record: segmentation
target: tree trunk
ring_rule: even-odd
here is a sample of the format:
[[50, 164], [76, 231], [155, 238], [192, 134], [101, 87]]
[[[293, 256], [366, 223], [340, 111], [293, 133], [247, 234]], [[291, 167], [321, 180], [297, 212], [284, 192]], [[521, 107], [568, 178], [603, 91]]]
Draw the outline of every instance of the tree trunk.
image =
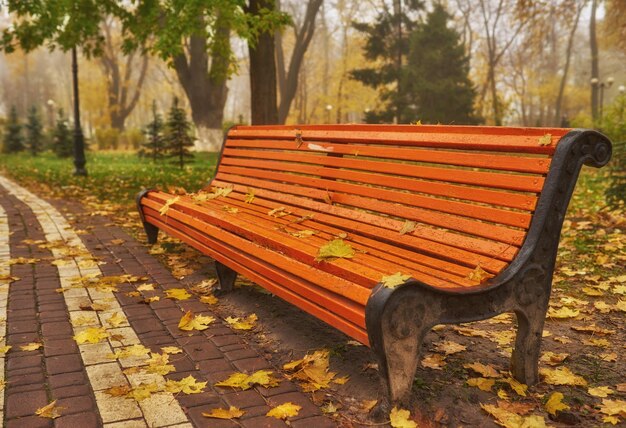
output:
[[[278, 117], [279, 123], [284, 124], [286, 120], [297, 89], [299, 73], [303, 60], [305, 54], [309, 46], [315, 31], [315, 20], [323, 0], [309, 0], [304, 20], [301, 28], [296, 31], [296, 38], [288, 70], [285, 76], [284, 68], [279, 69], [284, 66], [284, 59], [282, 53], [282, 46], [277, 48], [277, 62], [279, 67], [278, 74], [279, 78], [280, 98], [280, 104], [278, 110]], [[276, 41], [282, 41], [279, 36]]]
[[[248, 43], [249, 49], [250, 71], [251, 106], [251, 125], [268, 124], [278, 124], [277, 94], [276, 67], [275, 60], [274, 37], [273, 33], [266, 31], [259, 34], [256, 43]], [[249, 5], [248, 12], [253, 15], [258, 15], [263, 8], [274, 10], [274, 0], [250, 0]]]
[[584, 4], [584, 1], [579, 7], [573, 24], [570, 31], [566, 53], [566, 60], [559, 88], [555, 109], [555, 115], [553, 124], [558, 127], [561, 123], [561, 116], [562, 104], [570, 63], [573, 46], [573, 42], [575, 34]]
[[[596, 32], [596, 18], [597, 0], [592, 0], [590, 23], [590, 39], [591, 61], [591, 79], [595, 79], [599, 80], [599, 71], [598, 48]], [[591, 84], [591, 104], [592, 116], [594, 123], [598, 120], [598, 111], [599, 85], [597, 81], [596, 84]]]

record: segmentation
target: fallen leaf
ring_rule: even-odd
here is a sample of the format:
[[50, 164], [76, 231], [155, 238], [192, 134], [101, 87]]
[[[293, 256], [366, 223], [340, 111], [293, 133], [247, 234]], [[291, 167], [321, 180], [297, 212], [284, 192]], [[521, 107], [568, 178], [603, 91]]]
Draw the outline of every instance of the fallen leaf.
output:
[[236, 419], [241, 417], [245, 412], [234, 406], [230, 406], [230, 408], [226, 409], [218, 408], [212, 409], [210, 413], [202, 412], [202, 416], [210, 418], [227, 419]]
[[200, 302], [207, 304], [213, 305], [218, 303], [218, 299], [213, 295], [205, 295], [207, 296], [202, 296], [199, 298]]
[[124, 243], [126, 241], [123, 239], [114, 239], [110, 241], [110, 244], [115, 245], [120, 245]]
[[479, 362], [475, 362], [473, 363], [468, 363], [463, 365], [464, 368], [468, 368], [481, 375], [485, 377], [497, 378], [501, 377], [497, 370], [490, 365], [485, 365]]
[[608, 362], [616, 362], [617, 360], [617, 353], [612, 353], [614, 352], [610, 353], [602, 353], [599, 355], [602, 360]]
[[538, 146], [548, 146], [551, 144], [552, 140], [552, 135], [548, 133], [539, 138], [538, 144], [540, 145]]
[[509, 411], [501, 407], [489, 404], [481, 404], [481, 408], [486, 412], [495, 418], [498, 424], [506, 428], [546, 428], [545, 420], [542, 416], [534, 415], [527, 416], [525, 417]]
[[110, 317], [106, 319], [106, 322], [113, 327], [118, 327], [123, 324], [127, 322], [125, 316], [118, 312], [116, 312]]
[[578, 309], [571, 309], [571, 308], [564, 306], [557, 310], [551, 307], [549, 309], [547, 315], [550, 318], [561, 319], [565, 319], [577, 317], [580, 313]]
[[608, 395], [616, 393], [610, 387], [606, 386], [601, 386], [599, 387], [589, 388], [587, 392], [592, 396], [597, 397], [604, 398], [608, 397]]
[[320, 261], [338, 258], [353, 258], [355, 254], [354, 250], [351, 246], [341, 239], [335, 239], [320, 247], [316, 260], [316, 261]]
[[154, 383], [140, 383], [138, 386], [134, 387], [127, 393], [126, 397], [134, 399], [136, 401], [141, 401], [147, 399], [151, 397], [153, 393], [159, 392], [160, 388], [158, 384]]
[[412, 277], [406, 274], [402, 274], [401, 272], [396, 272], [394, 275], [383, 276], [380, 282], [384, 287], [394, 289], [400, 285], [404, 284], [408, 280]]
[[618, 415], [626, 418], [626, 401], [622, 400], [618, 400], [603, 399], [601, 408], [600, 406], [600, 411], [605, 414], [609, 416], [613, 416]]
[[197, 394], [203, 392], [208, 382], [199, 382], [192, 376], [190, 375], [178, 381], [176, 381], [169, 379], [166, 381], [165, 388], [166, 391], [175, 394], [181, 393], [186, 394]]
[[391, 427], [396, 428], [416, 428], [418, 424], [410, 419], [410, 411], [403, 409], [399, 409], [394, 406], [390, 413], [390, 423]]
[[495, 379], [490, 379], [482, 377], [478, 378], [469, 378], [466, 383], [470, 386], [478, 387], [479, 389], [483, 391], [490, 392], [492, 388], [495, 384]]
[[85, 304], [80, 304], [79, 307], [81, 310], [88, 311], [105, 311], [109, 309], [110, 307], [109, 305], [98, 303], [83, 303]]
[[235, 207], [227, 206], [229, 205], [224, 205], [223, 207], [222, 205], [222, 210], [227, 212], [231, 214], [237, 214], [239, 211], [239, 209]]
[[253, 313], [248, 316], [244, 318], [234, 317], [228, 317], [224, 320], [233, 328], [239, 330], [250, 330], [254, 328], [258, 319], [257, 315]]
[[57, 400], [55, 400], [50, 403], [36, 410], [35, 414], [40, 417], [44, 418], [55, 419], [61, 416], [59, 411], [64, 407], [57, 407], [56, 404]]
[[546, 352], [544, 352], [541, 356], [540, 361], [549, 365], [555, 366], [558, 365], [564, 361], [569, 355], [568, 353], [554, 353], [550, 351]]
[[110, 354], [110, 358], [117, 359], [121, 358], [138, 357], [143, 357], [149, 355], [151, 350], [140, 344], [132, 344], [134, 345], [127, 346], [117, 350], [112, 354]]
[[413, 221], [406, 220], [399, 231], [399, 234], [402, 235], [409, 233], [415, 230], [417, 223]]
[[503, 378], [497, 380], [500, 382], [503, 382], [508, 383], [511, 388], [512, 389], [520, 396], [524, 396], [525, 398], [528, 387], [527, 385], [520, 382], [513, 378], [507, 377]]
[[286, 207], [282, 206], [271, 210], [267, 212], [267, 215], [279, 218], [288, 215], [292, 213], [288, 211], [286, 211]]
[[460, 344], [452, 341], [441, 341], [434, 344], [435, 348], [438, 352], [442, 352], [446, 355], [450, 355], [467, 350], [466, 346]]
[[248, 188], [248, 191], [245, 196], [244, 202], [248, 204], [252, 203], [254, 201], [255, 197], [255, 193], [254, 189]]
[[114, 397], [120, 397], [125, 396], [130, 392], [132, 388], [128, 385], [122, 385], [118, 386], [115, 386], [104, 390], [104, 392]]
[[306, 230], [301, 230], [293, 232], [289, 232], [289, 234], [295, 237], [300, 238], [307, 238], [315, 235], [319, 233], [320, 232], [312, 230], [304, 229]]
[[180, 348], [172, 346], [168, 346], [166, 347], [162, 347], [161, 349], [164, 353], [169, 354], [179, 354], [183, 352]]
[[175, 367], [169, 363], [169, 355], [164, 353], [162, 354], [155, 353], [151, 353], [151, 357], [145, 362], [147, 363], [146, 372], [150, 373], [157, 374], [164, 376], [169, 373], [175, 371]]
[[103, 327], [89, 327], [74, 336], [75, 341], [79, 344], [90, 343], [94, 344], [100, 342], [105, 339], [109, 337], [109, 335]]
[[582, 386], [586, 386], [587, 384], [586, 380], [582, 377], [574, 374], [566, 367], [559, 367], [555, 369], [543, 368], [539, 369], [539, 373], [543, 376], [546, 383], [554, 385], [565, 385]]
[[364, 400], [361, 404], [361, 408], [366, 412], [367, 412], [371, 411], [378, 402], [378, 400]]
[[170, 206], [179, 201], [180, 200], [180, 196], [176, 196], [176, 197], [166, 200], [166, 201], [163, 206], [159, 209], [159, 212], [161, 216], [165, 215], [169, 210]]
[[185, 289], [177, 288], [172, 288], [174, 289], [169, 289], [165, 290], [166, 297], [171, 299], [178, 300], [186, 300], [192, 297], [192, 295], [188, 293]]
[[273, 387], [279, 384], [280, 380], [274, 377], [272, 371], [264, 370], [259, 370], [250, 375], [238, 372], [233, 373], [226, 380], [213, 384], [217, 386], [238, 388], [244, 390], [249, 389], [256, 384], [266, 387]]
[[297, 416], [301, 408], [301, 406], [295, 404], [290, 402], [286, 402], [271, 409], [266, 413], [266, 416], [284, 420], [289, 417], [293, 417]]
[[201, 331], [207, 329], [209, 324], [216, 320], [213, 316], [194, 315], [192, 311], [188, 311], [182, 316], [180, 322], [179, 320], [178, 328], [185, 331], [197, 330]]
[[562, 402], [564, 397], [562, 393], [558, 392], [553, 392], [545, 404], [545, 408], [549, 414], [555, 416], [558, 411], [570, 409], [570, 407]]
[[492, 275], [482, 269], [480, 265], [477, 265], [474, 270], [469, 273], [465, 278], [480, 284], [484, 282], [488, 279], [492, 277]]
[[34, 342], [23, 345], [21, 345], [20, 348], [23, 351], [33, 351], [38, 349], [42, 347], [43, 346], [42, 343]]
[[153, 291], [154, 289], [154, 285], [152, 284], [143, 284], [137, 287], [137, 291]]
[[421, 361], [422, 366], [428, 368], [436, 370], [442, 370], [447, 363], [445, 361], [445, 356], [438, 354], [427, 354]]

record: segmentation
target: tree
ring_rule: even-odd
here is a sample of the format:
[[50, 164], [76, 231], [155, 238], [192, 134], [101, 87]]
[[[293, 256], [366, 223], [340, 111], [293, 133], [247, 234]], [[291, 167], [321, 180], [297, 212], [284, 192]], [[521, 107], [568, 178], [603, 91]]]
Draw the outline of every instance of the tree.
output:
[[139, 151], [139, 155], [151, 158], [155, 162], [163, 158], [165, 154], [164, 138], [163, 134], [164, 126], [161, 116], [157, 110], [156, 101], [153, 101], [152, 109], [153, 115], [152, 121], [144, 128], [144, 134], [146, 137], [146, 142], [142, 145], [142, 149]]
[[68, 126], [68, 122], [64, 115], [63, 109], [59, 109], [53, 135], [53, 150], [56, 155], [61, 158], [67, 158], [72, 156], [73, 152], [73, 144], [71, 132]]
[[34, 105], [30, 110], [27, 120], [26, 129], [27, 133], [26, 140], [26, 144], [32, 156], [36, 156], [42, 151], [43, 147], [43, 127], [36, 107]]
[[22, 126], [19, 122], [16, 106], [12, 106], [6, 126], [4, 136], [3, 153], [15, 153], [24, 150], [24, 142], [22, 134]]
[[447, 27], [451, 17], [441, 4], [436, 4], [424, 24], [419, 25], [410, 36], [410, 46], [407, 66], [403, 67], [406, 93], [410, 98], [411, 103], [406, 110], [415, 110], [415, 118], [427, 123], [477, 124], [478, 120], [472, 111], [476, 92], [468, 76], [469, 70], [469, 59], [466, 55], [464, 46], [460, 43], [460, 35], [454, 30]]
[[284, 56], [282, 42], [282, 36], [280, 31], [276, 31], [276, 61], [278, 86], [280, 95], [280, 103], [278, 109], [278, 123], [284, 124], [289, 113], [291, 105], [296, 94], [301, 66], [306, 52], [314, 35], [315, 27], [315, 21], [323, 0], [309, 0], [307, 4], [306, 12], [302, 23], [299, 29], [294, 23], [293, 27], [295, 39], [294, 45], [287, 71]]
[[381, 108], [366, 113], [366, 121], [370, 123], [390, 122], [407, 123], [413, 118], [413, 113], [408, 107], [409, 103], [405, 96], [405, 90], [403, 86], [402, 67], [408, 53], [409, 41], [409, 35], [416, 26], [416, 19], [409, 15], [422, 9], [422, 1], [414, 0], [405, 1], [407, 6], [403, 7], [401, 0], [394, 0], [392, 13], [386, 5], [377, 17], [376, 22], [372, 24], [362, 23], [355, 23], [354, 27], [365, 35], [367, 39], [364, 49], [364, 57], [377, 65], [369, 67], [353, 70], [351, 76], [365, 85], [379, 90], [379, 96], [381, 103]]
[[592, 0], [590, 21], [589, 22], [589, 30], [590, 34], [589, 38], [591, 55], [591, 108], [594, 124], [598, 121], [599, 117], [599, 56], [596, 29], [596, 13], [598, 4], [598, 0]]
[[191, 124], [187, 119], [185, 111], [178, 104], [178, 98], [174, 98], [172, 106], [169, 112], [164, 135], [164, 141], [168, 157], [174, 158], [178, 163], [180, 168], [182, 169], [186, 160], [192, 159], [194, 157], [189, 148], [193, 147], [195, 139], [192, 134]]

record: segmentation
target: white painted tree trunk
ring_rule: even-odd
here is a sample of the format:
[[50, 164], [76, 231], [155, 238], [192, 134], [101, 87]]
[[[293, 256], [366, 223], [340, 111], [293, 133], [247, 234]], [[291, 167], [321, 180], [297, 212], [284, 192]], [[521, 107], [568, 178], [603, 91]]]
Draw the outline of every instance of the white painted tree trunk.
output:
[[223, 141], [223, 130], [219, 129], [202, 127], [198, 127], [196, 132], [195, 151], [216, 152], [220, 151]]

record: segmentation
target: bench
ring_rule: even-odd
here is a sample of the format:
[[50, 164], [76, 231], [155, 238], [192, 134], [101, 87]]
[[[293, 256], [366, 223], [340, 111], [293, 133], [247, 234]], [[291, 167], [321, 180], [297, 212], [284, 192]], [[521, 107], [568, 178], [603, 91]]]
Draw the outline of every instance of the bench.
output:
[[[517, 315], [518, 329], [510, 370], [517, 381], [530, 385], [537, 381], [539, 351], [562, 222], [582, 164], [603, 167], [611, 157], [611, 142], [601, 134], [590, 130], [453, 126], [389, 125], [313, 125], [309, 126], [236, 126], [227, 133], [214, 178], [202, 194], [179, 196], [151, 189], [138, 194], [137, 203], [150, 244], [156, 242], [159, 229], [185, 242], [215, 259], [220, 289], [230, 290], [238, 273], [371, 348], [378, 358], [383, 391], [381, 408], [408, 401], [419, 360], [420, 347], [425, 334], [436, 324], [477, 321], [512, 311]], [[332, 241], [350, 245], [345, 257], [319, 260], [320, 249]]]

